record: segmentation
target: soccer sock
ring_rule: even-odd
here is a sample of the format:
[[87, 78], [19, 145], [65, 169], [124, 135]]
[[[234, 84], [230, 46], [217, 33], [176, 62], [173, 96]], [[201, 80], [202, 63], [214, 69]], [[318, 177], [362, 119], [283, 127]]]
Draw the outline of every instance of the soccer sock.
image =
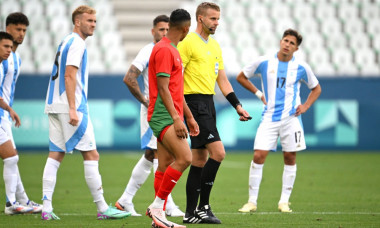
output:
[[16, 199], [16, 190], [18, 178], [17, 172], [18, 168], [17, 169], [18, 158], [19, 160], [18, 154], [14, 156], [10, 157], [3, 160], [4, 165], [3, 170], [3, 175], [5, 186], [6, 195], [7, 199], [11, 204], [15, 203]]
[[153, 159], [153, 172], [155, 173], [157, 171], [158, 165], [158, 159]]
[[209, 201], [210, 195], [215, 179], [218, 170], [221, 163], [211, 158], [210, 157], [203, 168], [201, 178], [201, 190], [200, 195], [199, 208], [203, 207], [205, 205], [209, 205]]
[[297, 168], [296, 165], [290, 166], [292, 165], [284, 165], [283, 177], [283, 181], [281, 197], [279, 203], [288, 203], [294, 184], [296, 176], [296, 172]]
[[156, 196], [158, 192], [162, 182], [164, 174], [164, 172], [158, 171], [155, 172], [154, 186], [155, 192], [155, 196]]
[[175, 169], [174, 169], [170, 166], [168, 166], [163, 176], [162, 182], [160, 187], [157, 193], [157, 196], [162, 199], [166, 200], [168, 196], [171, 192], [175, 186], [182, 174], [181, 172]]
[[103, 194], [102, 182], [98, 167], [98, 161], [89, 160], [85, 160], [84, 163], [84, 172], [87, 185], [90, 190], [99, 212], [103, 213], [104, 212], [108, 209], [108, 206], [105, 201]]
[[250, 202], [256, 205], [257, 205], [257, 201], [259, 190], [260, 185], [262, 178], [263, 168], [264, 164], [257, 164], [252, 161], [251, 160], [251, 164], [249, 174], [249, 198], [248, 202]]
[[122, 204], [128, 203], [132, 203], [133, 198], [138, 190], [141, 186], [146, 180], [150, 174], [153, 163], [146, 159], [144, 155], [143, 155], [134, 168], [130, 179], [123, 194], [119, 200], [118, 201]]
[[166, 206], [167, 204], [166, 208], [172, 209], [173, 208], [177, 206], [175, 204], [172, 196], [171, 193], [170, 193], [167, 198]]
[[195, 210], [198, 203], [198, 198], [200, 193], [201, 185], [201, 181], [202, 167], [190, 166], [190, 168], [186, 184], [186, 213], [193, 215]]
[[52, 197], [54, 190], [56, 182], [57, 174], [60, 164], [61, 163], [56, 160], [51, 158], [48, 158], [46, 163], [45, 166], [43, 174], [43, 199], [42, 197], [43, 203], [43, 211], [48, 212], [52, 212], [53, 208], [52, 207]]
[[26, 205], [28, 203], [29, 199], [25, 191], [21, 178], [18, 167], [17, 168], [17, 174], [18, 178], [16, 190], [16, 200], [20, 203], [24, 205]]

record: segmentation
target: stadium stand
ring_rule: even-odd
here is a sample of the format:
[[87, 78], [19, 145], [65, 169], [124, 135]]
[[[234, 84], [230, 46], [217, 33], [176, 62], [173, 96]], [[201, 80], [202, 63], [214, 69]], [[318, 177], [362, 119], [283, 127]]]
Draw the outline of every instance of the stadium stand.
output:
[[[258, 0], [209, 0], [215, 2], [221, 6], [221, 19], [215, 37], [219, 42], [224, 53], [227, 75], [236, 75], [244, 65], [257, 56], [277, 51], [283, 30], [290, 27], [299, 30], [304, 37], [300, 50], [296, 53], [298, 57], [303, 58], [312, 66], [316, 74], [320, 76], [380, 76], [380, 0]], [[97, 28], [95, 36], [88, 38], [87, 44], [90, 49], [89, 54], [91, 73], [123, 73], [141, 48], [151, 41], [150, 31], [153, 18], [159, 14], [169, 14], [174, 8], [184, 8], [190, 12], [193, 18], [191, 31], [195, 30], [195, 7], [203, 0], [139, 0], [28, 0], [0, 0], [0, 28], [4, 28], [5, 18], [10, 12], [21, 11], [28, 15], [31, 22], [24, 45], [20, 46], [19, 52], [23, 60], [23, 72], [34, 73], [50, 73], [50, 65], [42, 63], [49, 56], [48, 50], [54, 54], [56, 47], [64, 35], [70, 32], [72, 28], [70, 16], [72, 10], [80, 4], [89, 4], [97, 10]]]

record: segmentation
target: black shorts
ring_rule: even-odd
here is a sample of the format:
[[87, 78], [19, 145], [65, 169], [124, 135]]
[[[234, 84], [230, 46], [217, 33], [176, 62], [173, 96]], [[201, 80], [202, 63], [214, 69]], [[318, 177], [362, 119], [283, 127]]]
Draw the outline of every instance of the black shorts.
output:
[[216, 113], [214, 104], [213, 99], [213, 95], [195, 94], [191, 94], [189, 95], [185, 95], [186, 102], [188, 106], [191, 111], [194, 118], [198, 122], [200, 132], [199, 135], [194, 137], [190, 136], [191, 142], [191, 149], [200, 149], [205, 148], [206, 144], [217, 141], [220, 141], [220, 137], [216, 125]]

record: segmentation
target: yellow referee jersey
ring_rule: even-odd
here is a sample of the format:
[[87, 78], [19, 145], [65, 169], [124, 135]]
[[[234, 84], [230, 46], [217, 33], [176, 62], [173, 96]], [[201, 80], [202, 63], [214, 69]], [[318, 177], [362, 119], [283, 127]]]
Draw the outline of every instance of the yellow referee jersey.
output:
[[218, 71], [224, 69], [221, 47], [210, 35], [207, 41], [202, 38], [199, 34], [192, 32], [187, 35], [183, 41], [178, 44], [178, 48], [183, 62], [183, 67], [185, 68], [184, 75], [184, 94], [215, 94], [215, 83], [218, 75]]

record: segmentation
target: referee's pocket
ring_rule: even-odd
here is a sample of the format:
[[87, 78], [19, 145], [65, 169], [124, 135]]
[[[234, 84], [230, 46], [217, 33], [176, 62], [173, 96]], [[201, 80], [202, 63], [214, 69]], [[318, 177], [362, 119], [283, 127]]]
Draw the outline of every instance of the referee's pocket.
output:
[[207, 115], [208, 113], [208, 108], [206, 104], [204, 103], [198, 103], [198, 113], [201, 115]]

